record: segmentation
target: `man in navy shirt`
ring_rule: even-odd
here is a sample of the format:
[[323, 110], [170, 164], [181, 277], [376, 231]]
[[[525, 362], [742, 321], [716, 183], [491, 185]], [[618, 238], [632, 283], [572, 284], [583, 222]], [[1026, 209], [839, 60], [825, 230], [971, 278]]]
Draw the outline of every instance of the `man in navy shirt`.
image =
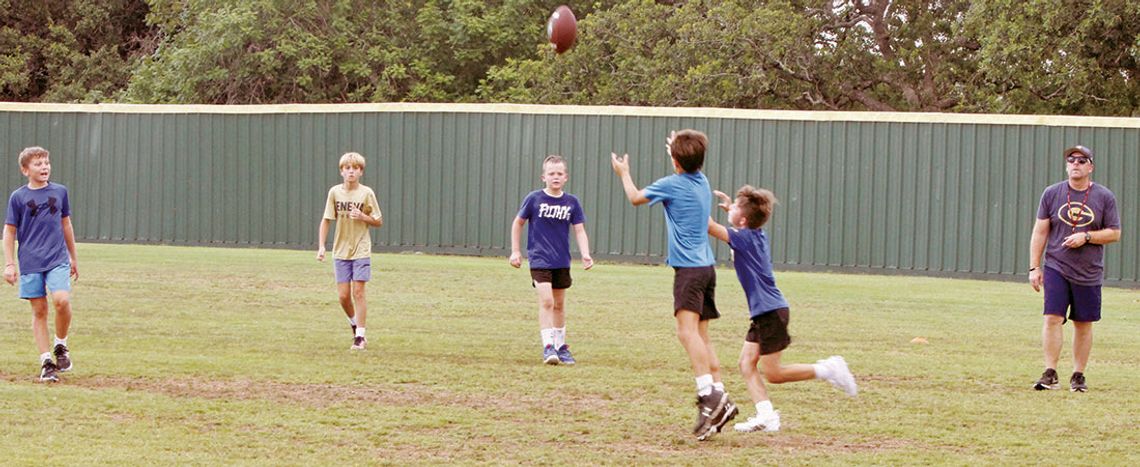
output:
[[1094, 169], [1092, 149], [1077, 145], [1064, 151], [1067, 179], [1047, 187], [1041, 197], [1030, 244], [1029, 280], [1034, 290], [1039, 291], [1044, 287], [1044, 321], [1042, 335], [1045, 370], [1033, 388], [1037, 390], [1055, 389], [1059, 383], [1056, 369], [1063, 341], [1063, 324], [1070, 319], [1074, 326], [1073, 349], [1074, 370], [1070, 379], [1070, 391], [1087, 392], [1084, 372], [1092, 346], [1092, 324], [1100, 319], [1104, 245], [1119, 241], [1121, 226], [1114, 194], [1104, 186], [1092, 183], [1091, 176]]

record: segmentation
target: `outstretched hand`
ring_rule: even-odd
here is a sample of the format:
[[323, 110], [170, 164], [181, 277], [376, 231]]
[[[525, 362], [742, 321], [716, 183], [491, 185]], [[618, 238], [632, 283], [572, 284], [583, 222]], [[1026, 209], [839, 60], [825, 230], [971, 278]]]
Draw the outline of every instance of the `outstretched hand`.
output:
[[718, 190], [713, 190], [713, 195], [717, 197], [720, 201], [716, 206], [728, 212], [732, 203], [732, 199], [726, 194]]
[[615, 153], [611, 153], [611, 163], [613, 170], [619, 177], [629, 173], [630, 167], [628, 154], [624, 154], [620, 157]]

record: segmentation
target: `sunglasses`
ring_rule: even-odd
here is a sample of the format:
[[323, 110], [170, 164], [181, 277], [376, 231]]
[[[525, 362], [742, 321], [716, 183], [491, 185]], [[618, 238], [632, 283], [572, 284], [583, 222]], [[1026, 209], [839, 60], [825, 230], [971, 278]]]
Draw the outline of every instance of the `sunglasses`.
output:
[[1075, 163], [1081, 165], [1092, 162], [1090, 158], [1081, 156], [1068, 156], [1065, 160], [1069, 163]]

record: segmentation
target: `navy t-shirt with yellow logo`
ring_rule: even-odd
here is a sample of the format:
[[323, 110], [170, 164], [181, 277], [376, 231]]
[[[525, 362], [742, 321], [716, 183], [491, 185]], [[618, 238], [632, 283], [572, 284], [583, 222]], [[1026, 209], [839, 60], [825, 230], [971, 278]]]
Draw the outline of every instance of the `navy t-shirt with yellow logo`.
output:
[[1104, 186], [1093, 182], [1087, 190], [1072, 190], [1067, 180], [1047, 187], [1042, 194], [1036, 219], [1050, 219], [1050, 229], [1046, 245], [1045, 266], [1057, 271], [1074, 284], [1086, 286], [1100, 285], [1103, 281], [1104, 264], [1103, 259], [1104, 246], [1090, 243], [1077, 248], [1068, 248], [1062, 245], [1064, 238], [1072, 234], [1107, 229], [1120, 229], [1121, 225], [1114, 194]]

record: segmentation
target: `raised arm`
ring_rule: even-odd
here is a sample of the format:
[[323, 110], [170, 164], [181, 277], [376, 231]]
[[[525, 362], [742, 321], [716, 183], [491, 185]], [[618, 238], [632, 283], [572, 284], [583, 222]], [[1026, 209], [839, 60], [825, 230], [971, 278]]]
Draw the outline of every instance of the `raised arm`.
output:
[[625, 193], [632, 205], [637, 206], [647, 204], [650, 200], [644, 195], [644, 191], [639, 189], [635, 184], [630, 174], [629, 157], [627, 153], [620, 157], [615, 153], [611, 153], [611, 162], [614, 172], [618, 175], [622, 182]]
[[726, 227], [714, 221], [711, 215], [708, 220], [708, 231], [709, 235], [726, 243], [729, 243], [728, 231]]

